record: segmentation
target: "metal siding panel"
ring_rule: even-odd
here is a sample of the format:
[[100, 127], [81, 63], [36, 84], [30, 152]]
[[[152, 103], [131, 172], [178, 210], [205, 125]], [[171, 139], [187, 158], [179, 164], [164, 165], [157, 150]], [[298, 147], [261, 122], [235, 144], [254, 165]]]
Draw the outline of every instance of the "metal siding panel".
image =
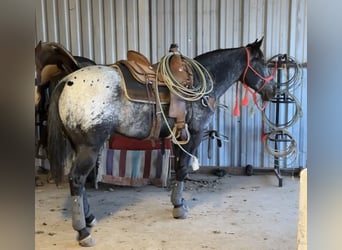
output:
[[35, 19], [36, 27], [36, 37], [37, 43], [40, 41], [47, 41], [47, 34], [46, 17], [46, 13], [45, 8], [46, 10], [45, 0], [37, 0], [36, 3], [36, 9], [35, 13], [36, 17]]
[[81, 11], [80, 0], [70, 0], [69, 4], [70, 16], [70, 22], [71, 26], [70, 26], [71, 46], [71, 52], [75, 55], [82, 55], [82, 45], [81, 40], [82, 42], [81, 33]]
[[226, 47], [226, 39], [227, 39], [225, 35], [227, 33], [229, 21], [228, 23], [227, 19], [232, 16], [230, 12], [232, 12], [232, 10], [231, 8], [227, 8], [227, 6], [229, 6], [228, 2], [224, 0], [220, 0], [219, 5], [220, 5], [219, 12], [219, 29], [220, 27], [219, 36], [219, 47], [222, 48]]
[[93, 44], [94, 38], [93, 19], [93, 15], [92, 11], [93, 11], [92, 1], [90, 0], [82, 0], [80, 6], [81, 4], [81, 34], [82, 40], [80, 41], [82, 44], [82, 54], [80, 54], [93, 60], [95, 59], [94, 55]]
[[195, 57], [197, 55], [196, 52], [196, 11], [195, 13], [196, 7], [196, 1], [194, 0], [188, 0], [187, 3], [188, 14], [187, 15], [187, 36], [186, 40], [187, 44], [187, 53], [186, 55], [191, 58]]
[[219, 45], [218, 34], [219, 23], [218, 22], [219, 18], [218, 17], [218, 8], [219, 10], [218, 0], [212, 0], [210, 6], [210, 50], [212, 50], [217, 49]]
[[104, 26], [104, 4], [103, 0], [94, 0], [92, 1], [93, 11], [92, 10], [93, 18], [93, 30], [94, 36], [93, 43], [94, 58], [95, 62], [99, 63], [100, 64], [105, 64], [106, 59], [105, 58], [105, 48], [104, 43], [105, 45]]
[[[180, 15], [181, 7], [181, 3], [182, 1], [184, 5], [184, 1], [178, 0], [174, 0], [173, 3], [173, 24], [174, 26], [172, 31], [173, 35], [173, 42], [179, 44], [177, 45], [181, 45], [181, 23]], [[184, 55], [185, 53], [186, 48], [182, 48], [181, 46], [180, 50], [181, 50]]]
[[175, 20], [174, 13], [173, 5], [172, 5], [174, 1], [165, 1], [164, 6], [164, 21], [165, 19], [164, 26], [164, 40], [165, 44], [164, 45], [165, 51], [160, 54], [158, 59], [159, 59], [168, 52], [170, 44], [176, 42], [179, 46], [180, 44], [180, 42], [174, 39], [174, 31], [173, 20]]
[[127, 46], [127, 30], [126, 9], [126, 1], [124, 0], [116, 0], [115, 3], [115, 17], [116, 23], [115, 21], [116, 29], [116, 39], [117, 43], [116, 52], [117, 57], [116, 60], [124, 59], [126, 58]]
[[266, 7], [266, 27], [265, 31], [266, 35], [265, 37], [265, 41], [267, 45], [265, 48], [265, 54], [266, 58], [274, 55], [280, 53], [278, 44], [280, 36], [279, 28], [278, 30], [279, 25], [280, 7], [279, 9], [280, 1], [276, 1], [272, 0], [273, 1], [268, 1], [268, 3]]
[[293, 0], [290, 7], [291, 11], [289, 23], [289, 27], [290, 31], [294, 31], [289, 33], [289, 39], [288, 43], [289, 43], [288, 53], [292, 56], [298, 59], [301, 63], [307, 61], [307, 51], [306, 47], [307, 43], [307, 18], [306, 20], [307, 12], [307, 0]]
[[165, 30], [164, 8], [165, 1], [163, 0], [161, 1], [157, 1], [157, 30], [156, 28], [157, 34], [156, 32], [157, 37], [156, 42], [157, 56], [156, 60], [159, 61], [159, 58], [160, 60], [162, 54], [163, 54], [167, 51], [165, 45], [165, 38], [164, 34]]
[[188, 52], [188, 30], [190, 29], [189, 18], [190, 18], [189, 13], [191, 11], [188, 7], [188, 1], [180, 1], [179, 4], [179, 9], [176, 17], [180, 18], [179, 19], [179, 27], [174, 27], [178, 29], [178, 32], [174, 33], [178, 35], [178, 40], [176, 36], [175, 38], [175, 42], [179, 45], [180, 45], [180, 49], [181, 53], [185, 55], [190, 56]]
[[115, 62], [117, 57], [116, 56], [116, 35], [115, 14], [115, 5], [114, 0], [104, 0], [104, 21], [105, 45], [105, 59], [106, 59], [105, 63], [107, 64], [111, 64]]
[[237, 47], [241, 45], [240, 38], [241, 23], [242, 18], [240, 16], [242, 1], [236, 0], [230, 1], [222, 0], [219, 2], [220, 6], [220, 11], [219, 16], [220, 20], [219, 22], [220, 28], [219, 35], [220, 39], [219, 44], [219, 48]]
[[48, 40], [56, 41], [58, 42], [59, 40], [57, 23], [57, 14], [58, 16], [57, 9], [57, 5], [55, 0], [51, 0], [46, 2], [46, 13], [47, 31], [48, 35], [47, 36]]
[[139, 33], [138, 32], [138, 10], [137, 1], [135, 0], [127, 0], [127, 43], [128, 41], [127, 48], [129, 50], [138, 50]]
[[[229, 137], [229, 136], [226, 131], [227, 131], [227, 126], [229, 126], [229, 122], [230, 118], [226, 110], [219, 108], [217, 111], [217, 117], [218, 117], [217, 121], [217, 125], [216, 129], [219, 134], [225, 137]], [[226, 142], [222, 140], [222, 146], [221, 148], [217, 148], [218, 152], [218, 165], [225, 165], [227, 166], [229, 159], [229, 157], [227, 157], [231, 154], [228, 154], [229, 146], [228, 142], [230, 141]]]
[[197, 17], [196, 21], [197, 33], [197, 44], [196, 51], [197, 55], [203, 53], [203, 31], [202, 33], [203, 27], [203, 21], [202, 23], [203, 15], [203, 0], [198, 0], [197, 3]]
[[202, 53], [209, 51], [210, 51], [210, 27], [210, 0], [207, 0], [203, 2], [202, 19], [202, 29], [200, 32], [200, 33], [202, 37], [203, 44], [202, 45]]
[[152, 49], [151, 50], [151, 61], [156, 63], [159, 58], [157, 60], [157, 40], [158, 42], [157, 33], [157, 14], [156, 16], [157, 10], [157, 0], [151, 0], [151, 25], [150, 23], [151, 31], [151, 35], [150, 33], [151, 39], [151, 48], [154, 48]]
[[243, 40], [243, 45], [245, 45], [251, 42], [264, 36], [264, 10], [265, 0], [246, 0], [242, 3], [244, 3], [243, 8], [243, 32], [242, 30], [243, 37], [242, 42]]
[[59, 16], [58, 20], [59, 32], [59, 39], [60, 43], [64, 45], [66, 49], [70, 50], [71, 46], [70, 30], [70, 26], [68, 4], [68, 0], [59, 0], [58, 3], [58, 10]]
[[149, 58], [151, 58], [150, 41], [151, 41], [150, 36], [150, 25], [149, 25], [151, 21], [150, 18], [150, 14], [149, 1], [147, 0], [138, 0], [139, 19], [138, 23], [139, 27], [138, 33], [139, 31], [139, 51], [143, 53]]

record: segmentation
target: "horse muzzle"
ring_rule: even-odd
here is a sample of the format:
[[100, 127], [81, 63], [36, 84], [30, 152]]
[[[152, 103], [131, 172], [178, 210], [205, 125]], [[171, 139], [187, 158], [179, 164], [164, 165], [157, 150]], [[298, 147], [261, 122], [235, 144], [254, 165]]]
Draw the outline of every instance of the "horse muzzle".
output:
[[270, 101], [276, 94], [276, 88], [275, 84], [271, 84], [266, 86], [265, 86], [260, 93], [261, 96], [263, 101]]

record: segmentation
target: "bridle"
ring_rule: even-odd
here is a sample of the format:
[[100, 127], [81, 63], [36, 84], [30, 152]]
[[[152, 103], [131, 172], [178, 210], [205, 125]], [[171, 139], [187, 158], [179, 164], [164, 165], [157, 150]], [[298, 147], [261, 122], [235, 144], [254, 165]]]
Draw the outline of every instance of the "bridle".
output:
[[[247, 64], [242, 76], [242, 84], [245, 89], [245, 95], [241, 103], [243, 107], [244, 106], [248, 105], [248, 92], [252, 93], [253, 100], [255, 104], [260, 111], [264, 110], [268, 102], [264, 102], [264, 104], [260, 107], [257, 101], [257, 96], [256, 94], [260, 92], [274, 77], [276, 73], [277, 67], [277, 63], [276, 61], [273, 69], [272, 74], [267, 77], [264, 77], [253, 68], [250, 63], [250, 53], [247, 47], [245, 47], [246, 54]], [[248, 71], [249, 70], [250, 70], [258, 77], [264, 81], [264, 82], [258, 90], [253, 90], [247, 86], [245, 79]], [[237, 109], [238, 103], [238, 88], [236, 88], [236, 101], [235, 106], [234, 115], [239, 115], [239, 111]]]

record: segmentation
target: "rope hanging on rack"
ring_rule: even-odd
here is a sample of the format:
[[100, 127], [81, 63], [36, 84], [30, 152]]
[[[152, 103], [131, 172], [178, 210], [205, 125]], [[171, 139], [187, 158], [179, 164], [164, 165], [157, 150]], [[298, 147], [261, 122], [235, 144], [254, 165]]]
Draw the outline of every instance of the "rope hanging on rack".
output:
[[[298, 99], [292, 94], [287, 92], [282, 94], [277, 94], [273, 99], [272, 103], [276, 102], [279, 100], [283, 100], [284, 103], [294, 103], [295, 107], [295, 112], [292, 118], [292, 119], [280, 124], [275, 122], [273, 122], [267, 117], [266, 113], [266, 109], [262, 111], [262, 117], [264, 122], [269, 126], [276, 129], [279, 128], [286, 128], [290, 127], [296, 123], [302, 116], [303, 115], [301, 105]], [[270, 107], [270, 105], [267, 106]]]
[[[299, 101], [296, 96], [290, 93], [291, 90], [294, 90], [301, 85], [303, 76], [302, 69], [293, 57], [291, 57], [285, 54], [279, 54], [270, 58], [267, 63], [269, 70], [275, 65], [277, 65], [277, 83], [276, 94], [270, 102], [276, 105], [275, 111], [275, 116], [272, 116], [274, 122], [269, 119], [266, 115], [266, 109], [262, 111], [263, 127], [264, 129], [264, 123], [268, 125], [272, 130], [268, 133], [263, 133], [263, 139], [266, 151], [272, 156], [274, 157], [274, 165], [279, 169], [280, 166], [285, 166], [294, 164], [298, 155], [297, 143], [291, 133], [285, 129], [294, 125], [302, 115], [302, 109]], [[272, 108], [270, 111], [270, 105], [268, 105], [269, 112], [267, 112], [270, 116], [274, 113]], [[284, 113], [286, 121], [282, 121], [285, 119], [280, 119], [279, 115]], [[288, 120], [289, 110], [293, 114], [292, 118]], [[284, 109], [279, 108], [281, 104], [285, 104]], [[290, 103], [294, 107], [289, 107]]]
[[[276, 62], [277, 66], [278, 64], [278, 69], [286, 70], [287, 74], [291, 77], [287, 77], [287, 81], [281, 81], [281, 79], [278, 79], [278, 91], [281, 93], [285, 91], [287, 92], [290, 90], [294, 90], [302, 84], [303, 75], [302, 68], [297, 62], [295, 58], [287, 55], [285, 54], [277, 54], [269, 59], [267, 62], [267, 65], [269, 72]], [[292, 75], [290, 75], [292, 73], [289, 71], [293, 71]]]
[[[279, 128], [272, 131], [266, 135], [265, 146], [265, 148], [268, 153], [276, 158], [278, 162], [278, 166], [281, 161], [286, 162], [289, 160], [291, 160], [290, 166], [297, 158], [298, 153], [297, 150], [297, 145], [295, 140], [292, 134], [288, 131], [284, 129], [279, 129]], [[272, 142], [278, 147], [280, 142], [284, 146], [281, 148], [272, 148], [271, 146], [271, 142]]]

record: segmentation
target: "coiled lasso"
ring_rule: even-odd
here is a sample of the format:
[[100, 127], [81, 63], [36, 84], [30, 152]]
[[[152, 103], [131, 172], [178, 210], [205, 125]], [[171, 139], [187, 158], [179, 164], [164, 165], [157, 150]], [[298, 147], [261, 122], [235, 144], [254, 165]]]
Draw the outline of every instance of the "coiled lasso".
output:
[[[277, 61], [279, 69], [285, 70], [287, 76], [287, 80], [279, 79], [277, 79], [277, 82], [278, 86], [277, 91], [278, 93], [282, 93], [284, 91], [294, 90], [300, 86], [303, 82], [303, 73], [302, 66], [296, 62], [298, 61], [293, 57], [283, 54], [277, 54], [268, 60], [267, 63], [269, 70], [269, 74], [272, 69], [271, 65], [276, 61]], [[283, 60], [281, 59], [286, 59], [286, 61], [284, 62], [278, 60]], [[289, 63], [291, 66], [287, 66]]]
[[290, 102], [294, 104], [295, 111], [293, 115], [292, 119], [289, 120], [280, 124], [278, 123], [280, 122], [273, 122], [267, 117], [265, 108], [262, 112], [262, 117], [266, 124], [272, 128], [276, 129], [279, 128], [285, 128], [283, 129], [290, 127], [296, 123], [302, 116], [303, 114], [300, 102], [296, 97], [296, 96], [292, 94], [287, 92], [288, 93], [281, 94], [277, 94], [274, 98], [278, 97], [280, 99], [287, 99], [292, 101]]
[[[156, 75], [156, 85], [158, 81], [158, 74], [159, 72], [163, 75], [164, 81], [167, 86], [171, 92], [179, 97], [184, 100], [189, 101], [195, 101], [199, 100], [204, 96], [210, 93], [213, 89], [213, 81], [211, 76], [207, 70], [198, 62], [188, 57], [182, 55], [182, 59], [186, 61], [194, 69], [194, 73], [197, 73], [199, 77], [199, 86], [192, 88], [188, 88], [181, 83], [176, 80], [171, 71], [169, 65], [171, 57], [175, 54], [180, 54], [177, 52], [171, 52], [163, 57], [158, 65]], [[156, 98], [160, 101], [158, 101], [160, 108], [160, 112], [170, 133], [173, 143], [177, 144], [181, 150], [192, 158], [193, 162], [192, 166], [193, 170], [197, 170], [199, 167], [198, 158], [187, 151], [180, 144], [187, 144], [190, 138], [185, 142], [178, 141], [175, 135], [168, 122], [161, 103], [158, 90], [156, 92]], [[206, 76], [210, 79], [209, 88], [207, 83]]]
[[[170, 60], [173, 55], [180, 54], [177, 52], [171, 52], [164, 56], [161, 60], [157, 68], [157, 76], [159, 72], [162, 74], [165, 83], [171, 92], [179, 97], [184, 100], [189, 101], [196, 101], [200, 99], [205, 95], [209, 93], [213, 90], [213, 81], [210, 75], [203, 65], [196, 61], [188, 57], [181, 55], [182, 59], [188, 63], [193, 69], [195, 74], [199, 75], [199, 86], [195, 86], [191, 88], [189, 88], [176, 80], [170, 69]], [[206, 79], [206, 74], [209, 78], [210, 84], [209, 88]]]
[[[297, 158], [298, 153], [297, 150], [297, 145], [291, 133], [287, 130], [278, 128], [269, 133], [265, 141], [265, 148], [267, 152], [273, 156], [278, 159], [279, 162], [284, 161], [291, 160], [291, 165]], [[278, 148], [272, 148], [270, 145], [271, 140], [274, 144], [276, 144], [280, 147]], [[281, 143], [281, 141], [283, 145], [282, 147], [277, 144]]]

